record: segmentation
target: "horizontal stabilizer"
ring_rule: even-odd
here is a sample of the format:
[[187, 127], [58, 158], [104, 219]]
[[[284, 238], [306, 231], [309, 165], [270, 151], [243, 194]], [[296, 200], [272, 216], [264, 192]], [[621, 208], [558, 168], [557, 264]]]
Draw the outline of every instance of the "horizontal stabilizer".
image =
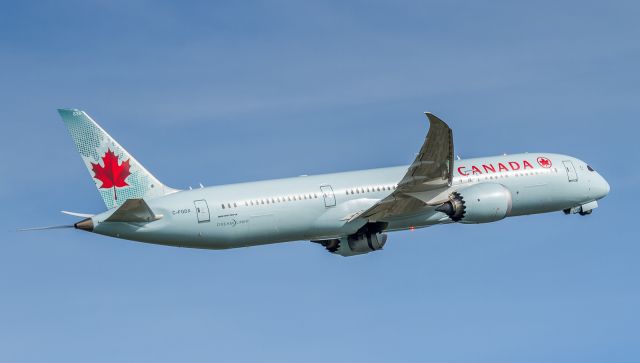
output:
[[79, 213], [75, 212], [65, 211], [61, 211], [61, 213], [72, 216], [77, 217], [86, 218], [90, 218], [94, 216], [94, 214]]
[[112, 214], [104, 222], [151, 222], [162, 218], [162, 215], [156, 215], [143, 199], [128, 199]]

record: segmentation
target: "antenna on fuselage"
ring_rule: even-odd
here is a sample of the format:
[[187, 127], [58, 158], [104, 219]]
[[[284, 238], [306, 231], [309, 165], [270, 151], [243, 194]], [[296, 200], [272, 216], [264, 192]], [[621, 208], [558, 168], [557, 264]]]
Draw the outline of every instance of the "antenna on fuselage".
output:
[[458, 155], [456, 155], [456, 159], [459, 160], [461, 160], [461, 157]]
[[203, 185], [200, 181], [199, 185], [201, 189], [205, 187]]

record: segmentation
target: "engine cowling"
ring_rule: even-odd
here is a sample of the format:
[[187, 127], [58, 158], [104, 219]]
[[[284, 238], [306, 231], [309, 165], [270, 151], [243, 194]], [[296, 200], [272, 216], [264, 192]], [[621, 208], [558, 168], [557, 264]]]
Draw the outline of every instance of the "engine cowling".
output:
[[512, 197], [511, 192], [507, 188], [500, 184], [492, 183], [482, 183], [465, 188], [461, 188], [449, 196], [449, 200], [436, 208], [436, 211], [442, 212], [449, 216], [452, 221], [464, 223], [486, 223], [500, 220], [508, 216], [511, 211], [512, 205]]
[[387, 235], [383, 233], [359, 233], [343, 238], [318, 241], [311, 241], [314, 242], [319, 243], [325, 247], [329, 252], [341, 255], [342, 256], [352, 256], [371, 252], [381, 250], [387, 241]]

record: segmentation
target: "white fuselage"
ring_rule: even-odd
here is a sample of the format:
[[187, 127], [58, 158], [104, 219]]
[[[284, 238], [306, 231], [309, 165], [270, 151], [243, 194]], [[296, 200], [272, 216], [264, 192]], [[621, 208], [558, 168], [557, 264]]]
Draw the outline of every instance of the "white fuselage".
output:
[[[103, 222], [114, 210], [93, 217], [94, 232], [116, 237], [160, 244], [199, 248], [221, 249], [298, 240], [319, 240], [349, 236], [357, 231], [368, 221], [351, 217], [369, 208], [393, 192], [408, 169], [403, 166], [227, 185], [176, 192], [166, 196], [145, 200], [150, 208], [163, 217], [150, 223]], [[565, 210], [594, 202], [608, 194], [609, 187], [605, 180], [582, 161], [566, 155], [543, 153], [529, 153], [455, 161], [453, 181], [448, 193], [482, 183], [494, 183], [502, 185], [511, 192], [511, 205], [507, 216], [513, 216]], [[451, 222], [450, 217], [426, 204], [420, 212], [387, 220], [385, 231], [401, 230]], [[537, 162], [540, 157], [552, 163]]]

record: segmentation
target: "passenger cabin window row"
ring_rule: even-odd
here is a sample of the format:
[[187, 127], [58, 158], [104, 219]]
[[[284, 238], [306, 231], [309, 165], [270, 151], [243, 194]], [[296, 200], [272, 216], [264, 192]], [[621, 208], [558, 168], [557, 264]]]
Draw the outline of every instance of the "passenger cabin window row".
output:
[[[265, 205], [289, 202], [301, 201], [305, 200], [318, 199], [318, 193], [309, 193], [307, 194], [303, 194], [273, 197], [254, 199], [241, 201], [221, 203], [221, 209], [229, 209], [241, 207], [247, 207]], [[385, 191], [391, 191], [396, 189], [398, 185], [385, 185], [383, 186], [379, 186], [357, 187], [348, 189], [345, 191], [346, 195], [362, 194]]]
[[[225, 209], [237, 208], [240, 206], [248, 207], [298, 201], [315, 199], [319, 198], [317, 193], [304, 194], [284, 196], [263, 198], [241, 201], [222, 203], [220, 208]], [[521, 177], [555, 173], [559, 173], [556, 167], [551, 169], [537, 169], [530, 171], [517, 171], [503, 172], [488, 174], [477, 174], [467, 177], [454, 177], [454, 183], [459, 184], [482, 180], [493, 180], [502, 178], [517, 177]], [[352, 195], [397, 190], [397, 184], [395, 185], [372, 186], [362, 187], [354, 187], [345, 190], [345, 195]]]
[[254, 199], [241, 201], [222, 203], [220, 208], [225, 209], [237, 208], [240, 206], [250, 207], [253, 206], [265, 205], [281, 203], [298, 201], [315, 199], [319, 198], [317, 193], [309, 193], [307, 194], [303, 194], [283, 196]]
[[346, 190], [345, 193], [347, 195], [361, 194], [385, 191], [391, 191], [396, 189], [398, 185], [387, 185], [383, 186], [377, 186], [359, 187], [351, 188]]
[[474, 181], [489, 180], [494, 180], [503, 178], [516, 177], [521, 177], [539, 175], [545, 174], [558, 173], [558, 168], [552, 168], [550, 169], [537, 169], [529, 171], [516, 171], [500, 172], [488, 174], [475, 174], [472, 176], [458, 177], [454, 178], [454, 184], [469, 183]]

